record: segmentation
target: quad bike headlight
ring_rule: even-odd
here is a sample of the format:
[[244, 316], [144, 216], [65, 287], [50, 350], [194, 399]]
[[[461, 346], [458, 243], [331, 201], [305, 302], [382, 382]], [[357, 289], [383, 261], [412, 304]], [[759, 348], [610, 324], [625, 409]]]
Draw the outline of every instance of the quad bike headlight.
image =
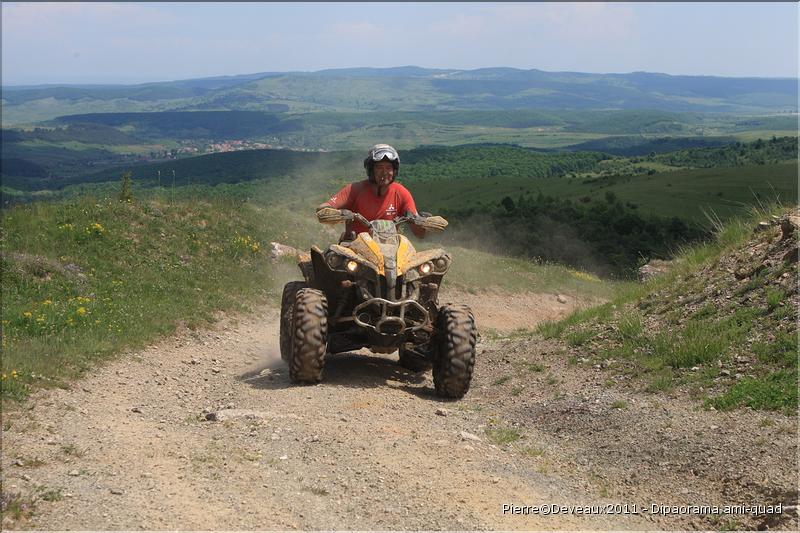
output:
[[427, 275], [428, 274], [432, 271], [433, 267], [433, 265], [429, 262], [423, 264], [418, 267], [419, 272], [423, 275]]
[[359, 264], [355, 261], [351, 260], [346, 263], [346, 267], [349, 272], [355, 272]]
[[334, 269], [338, 268], [341, 264], [343, 259], [341, 256], [334, 254], [330, 254], [327, 259], [327, 261], [330, 267]]

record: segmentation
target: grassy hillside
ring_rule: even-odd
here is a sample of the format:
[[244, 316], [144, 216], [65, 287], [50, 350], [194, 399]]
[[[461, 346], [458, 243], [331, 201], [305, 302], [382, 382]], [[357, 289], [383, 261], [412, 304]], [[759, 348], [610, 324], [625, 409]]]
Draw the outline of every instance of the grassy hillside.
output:
[[759, 221], [775, 221], [779, 215], [787, 216], [787, 210], [771, 208], [718, 226], [715, 240], [703, 246], [686, 249], [678, 258], [670, 272], [640, 286], [623, 291], [606, 305], [577, 313], [561, 322], [544, 324], [539, 330], [544, 336], [562, 339], [573, 363], [596, 367], [607, 374], [609, 386], [633, 386], [652, 391], [676, 390], [691, 394], [717, 410], [744, 406], [757, 409], [796, 411], [798, 406], [797, 314], [800, 303], [797, 290], [797, 233], [786, 234], [778, 223], [754, 230]]

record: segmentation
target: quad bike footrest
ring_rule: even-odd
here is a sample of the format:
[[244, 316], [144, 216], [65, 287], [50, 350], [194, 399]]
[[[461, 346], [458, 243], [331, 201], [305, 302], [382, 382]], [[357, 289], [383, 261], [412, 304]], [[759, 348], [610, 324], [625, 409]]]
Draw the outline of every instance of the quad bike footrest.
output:
[[413, 332], [426, 327], [430, 321], [428, 311], [418, 302], [414, 300], [391, 301], [383, 298], [375, 297], [363, 302], [355, 307], [352, 315], [356, 324], [362, 327], [371, 329], [382, 335], [398, 335], [409, 331]]

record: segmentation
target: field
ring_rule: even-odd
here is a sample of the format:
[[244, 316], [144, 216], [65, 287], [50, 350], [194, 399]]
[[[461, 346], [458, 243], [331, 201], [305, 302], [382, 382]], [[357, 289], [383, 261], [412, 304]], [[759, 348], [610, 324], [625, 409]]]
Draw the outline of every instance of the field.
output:
[[430, 211], [498, 205], [505, 196], [515, 200], [521, 195], [546, 195], [579, 201], [586, 198], [594, 202], [603, 201], [607, 193], [611, 193], [621, 200], [635, 204], [640, 212], [707, 223], [705, 212], [714, 213], [724, 219], [744, 213], [749, 205], [776, 198], [788, 206], [797, 202], [797, 163], [782, 163], [775, 165], [732, 167], [672, 171], [647, 175], [598, 178], [577, 178], [554, 177], [532, 180], [524, 178], [487, 179], [483, 178], [460, 178], [457, 184], [450, 181], [413, 182], [413, 191], [419, 204]]

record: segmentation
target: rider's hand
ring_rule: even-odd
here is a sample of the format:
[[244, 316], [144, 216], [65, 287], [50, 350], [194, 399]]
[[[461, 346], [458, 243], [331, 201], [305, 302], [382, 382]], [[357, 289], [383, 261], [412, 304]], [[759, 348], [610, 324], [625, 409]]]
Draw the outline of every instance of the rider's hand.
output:
[[343, 219], [344, 220], [348, 221], [352, 221], [355, 217], [354, 213], [352, 211], [345, 209], [340, 209], [340, 214]]
[[338, 223], [342, 221], [340, 210], [333, 208], [329, 206], [322, 206], [318, 208], [316, 213], [319, 221], [326, 224], [334, 224]]

